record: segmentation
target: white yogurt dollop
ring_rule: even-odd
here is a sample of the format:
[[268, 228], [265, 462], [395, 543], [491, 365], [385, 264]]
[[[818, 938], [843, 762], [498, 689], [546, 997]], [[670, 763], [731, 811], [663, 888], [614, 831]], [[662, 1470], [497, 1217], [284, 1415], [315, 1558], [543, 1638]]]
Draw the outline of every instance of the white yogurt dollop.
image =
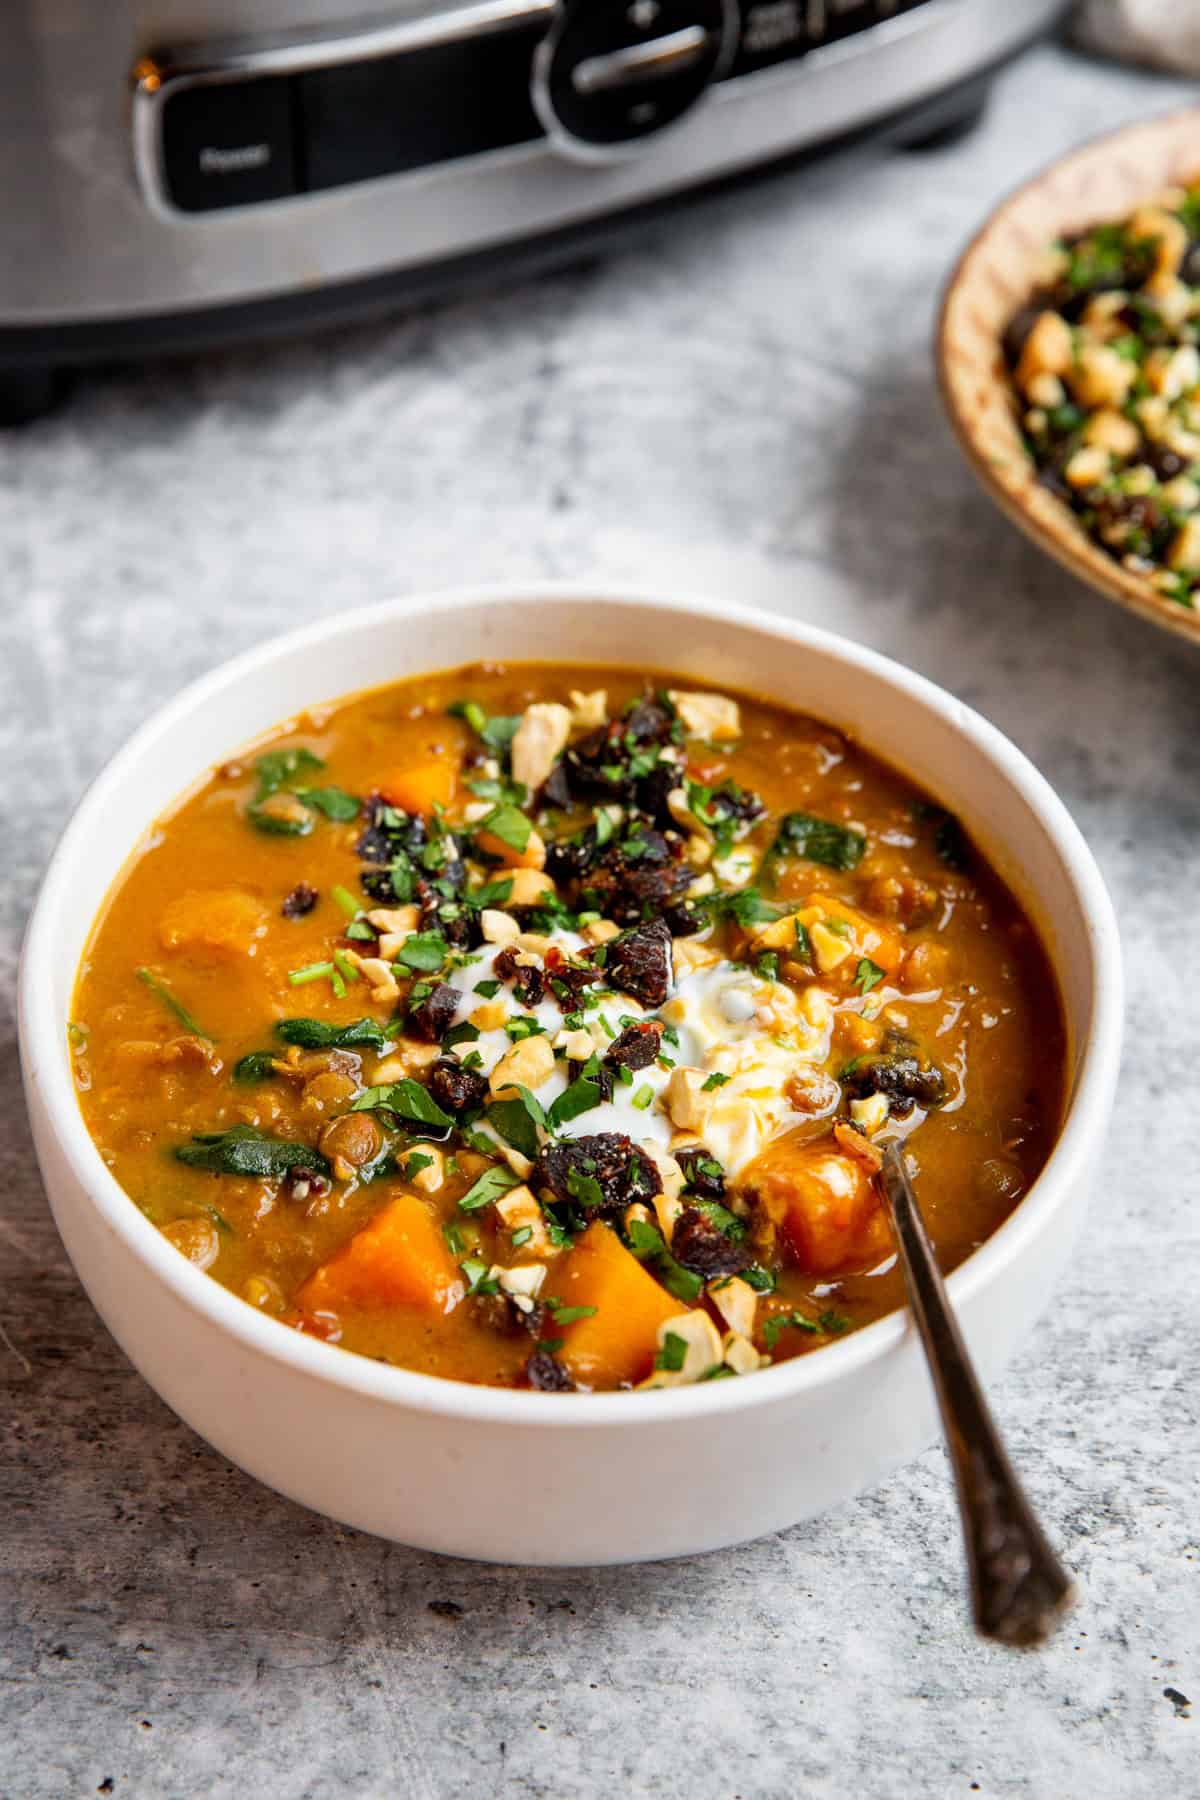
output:
[[[735, 1176], [769, 1140], [800, 1120], [785, 1090], [797, 1077], [816, 1076], [829, 1055], [833, 1008], [826, 994], [812, 987], [799, 995], [783, 984], [759, 977], [747, 966], [722, 960], [684, 974], [655, 1014], [626, 994], [603, 992], [594, 1005], [577, 1010], [599, 1056], [632, 1020], [658, 1017], [678, 1041], [664, 1036], [661, 1058], [614, 1085], [612, 1098], [565, 1122], [559, 1130], [568, 1137], [615, 1131], [666, 1150], [678, 1133], [666, 1108], [666, 1091], [675, 1067], [700, 1070], [713, 1084], [701, 1094], [707, 1111], [702, 1127], [688, 1136], [701, 1142]], [[504, 946], [484, 945], [471, 962], [445, 977], [462, 995], [456, 1022], [468, 1021], [480, 1007], [501, 1003], [507, 1020], [531, 1016], [553, 1044], [564, 1030], [564, 1011], [550, 990], [536, 1006], [524, 1007], [511, 984], [501, 981], [493, 967]], [[456, 1044], [451, 1051], [488, 1075], [513, 1046], [504, 1026], [483, 1030], [477, 1040]], [[564, 1056], [535, 1092], [547, 1109], [570, 1082]], [[547, 940], [576, 960], [588, 947], [579, 934], [558, 930]], [[500, 982], [493, 996], [486, 991], [492, 982]]]

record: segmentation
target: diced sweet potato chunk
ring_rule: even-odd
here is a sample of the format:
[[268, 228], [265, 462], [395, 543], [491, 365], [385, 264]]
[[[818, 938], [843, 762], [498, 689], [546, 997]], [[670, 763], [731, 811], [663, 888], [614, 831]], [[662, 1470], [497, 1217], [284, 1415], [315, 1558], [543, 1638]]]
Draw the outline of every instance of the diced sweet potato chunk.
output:
[[428, 1207], [414, 1194], [397, 1196], [343, 1247], [330, 1261], [318, 1268], [299, 1291], [298, 1303], [305, 1312], [338, 1312], [342, 1310], [408, 1306], [441, 1315], [450, 1311], [463, 1296], [464, 1286], [438, 1225]]
[[457, 772], [453, 761], [447, 754], [401, 769], [394, 770], [380, 782], [380, 790], [385, 800], [406, 813], [429, 815], [436, 805], [449, 806], [454, 798], [457, 786]]
[[606, 1223], [596, 1222], [590, 1226], [554, 1275], [554, 1292], [564, 1307], [595, 1306], [594, 1314], [553, 1330], [565, 1340], [558, 1355], [577, 1382], [587, 1386], [603, 1387], [644, 1378], [653, 1366], [659, 1325], [680, 1313], [681, 1305], [643, 1267]]
[[267, 932], [271, 914], [261, 900], [239, 889], [215, 889], [211, 890], [189, 890], [177, 895], [167, 905], [160, 920], [159, 935], [165, 950], [187, 953], [205, 960], [251, 955]]
[[[826, 982], [845, 987], [853, 985], [857, 978], [858, 963], [868, 958], [890, 977], [898, 970], [904, 955], [904, 940], [899, 932], [842, 901], [827, 895], [809, 892], [798, 911], [764, 927], [755, 934], [755, 947], [791, 952], [796, 941], [796, 921], [807, 931], [817, 974]], [[787, 893], [786, 880], [779, 891]]]
[[891, 1252], [891, 1240], [882, 1203], [866, 1164], [837, 1150], [831, 1138], [805, 1139], [792, 1135], [769, 1145], [744, 1173], [743, 1184], [757, 1194], [769, 1218], [778, 1226], [797, 1265], [807, 1274], [824, 1275], [872, 1267]]

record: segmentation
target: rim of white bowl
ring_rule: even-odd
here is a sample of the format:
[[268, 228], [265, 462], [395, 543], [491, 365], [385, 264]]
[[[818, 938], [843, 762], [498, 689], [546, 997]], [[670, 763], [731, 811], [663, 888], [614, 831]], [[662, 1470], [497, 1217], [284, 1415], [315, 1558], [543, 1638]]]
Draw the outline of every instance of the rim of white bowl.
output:
[[[385, 1364], [303, 1334], [260, 1312], [185, 1259], [146, 1218], [109, 1171], [85, 1126], [70, 1073], [66, 1026], [39, 997], [49, 992], [55, 921], [70, 885], [77, 846], [88, 823], [158, 743], [226, 687], [297, 652], [316, 651], [329, 640], [388, 618], [461, 610], [482, 604], [619, 604], [731, 622], [822, 653], [883, 679], [965, 736], [992, 762], [1052, 838], [1088, 923], [1092, 1018], [1079, 1050], [1074, 1087], [1058, 1139], [1043, 1169], [1010, 1217], [948, 1276], [949, 1293], [958, 1309], [996, 1278], [1040, 1234], [1108, 1127], [1106, 1105], [1119, 1066], [1123, 1009], [1120, 939], [1112, 903], [1092, 853], [1066, 807], [1032, 763], [997, 727], [933, 682], [874, 650], [813, 625], [738, 603], [596, 581], [540, 581], [483, 584], [418, 594], [355, 609], [267, 639], [187, 685], [139, 727], [95, 777], [78, 804], [47, 868], [25, 935], [19, 977], [19, 1035], [26, 1080], [39, 1089], [54, 1134], [86, 1196], [130, 1251], [183, 1301], [247, 1347], [316, 1381], [431, 1414], [538, 1429], [657, 1425], [776, 1403], [831, 1384], [896, 1349], [911, 1327], [904, 1307], [812, 1353], [733, 1381], [675, 1389], [558, 1395], [475, 1385]], [[314, 691], [312, 703], [337, 698]]]

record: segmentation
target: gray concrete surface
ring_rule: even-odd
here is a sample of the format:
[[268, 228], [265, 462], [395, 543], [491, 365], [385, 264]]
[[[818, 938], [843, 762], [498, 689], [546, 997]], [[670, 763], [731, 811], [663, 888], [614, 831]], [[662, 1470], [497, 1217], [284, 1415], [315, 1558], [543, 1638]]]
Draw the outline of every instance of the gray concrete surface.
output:
[[[1025, 545], [974, 488], [938, 412], [927, 350], [936, 287], [964, 238], [1002, 192], [1057, 151], [1109, 124], [1180, 103], [1187, 89], [1042, 52], [1005, 74], [984, 129], [955, 151], [821, 167], [765, 183], [664, 222], [629, 249], [542, 281], [299, 345], [99, 375], [60, 416], [0, 442], [0, 1272], [0, 1374], [3, 1378], [0, 1793], [21, 1800], [53, 1796], [686, 1796], [701, 1800], [886, 1800], [979, 1794], [1014, 1800], [1112, 1800], [1200, 1793], [1200, 1631], [1197, 1594], [1200, 1221], [1196, 1172], [1196, 903], [1200, 778], [1196, 655], [1091, 597]], [[11, 995], [19, 939], [40, 871], [82, 786], [149, 708], [227, 654], [291, 624], [392, 593], [468, 579], [587, 573], [726, 593], [837, 626], [909, 662], [974, 702], [1029, 751], [1064, 796], [1095, 846], [1122, 913], [1130, 975], [1128, 1050], [1107, 1167], [1077, 1264], [994, 1397], [1032, 1490], [1081, 1575], [1085, 1598], [1071, 1626], [1045, 1654], [1020, 1660], [973, 1643], [964, 1622], [953, 1508], [941, 1450], [837, 1513], [764, 1542], [692, 1562], [594, 1573], [533, 1573], [441, 1560], [344, 1531], [272, 1495], [214, 1455], [158, 1402], [104, 1333], [66, 1262], [44, 1205], [20, 1097]]]

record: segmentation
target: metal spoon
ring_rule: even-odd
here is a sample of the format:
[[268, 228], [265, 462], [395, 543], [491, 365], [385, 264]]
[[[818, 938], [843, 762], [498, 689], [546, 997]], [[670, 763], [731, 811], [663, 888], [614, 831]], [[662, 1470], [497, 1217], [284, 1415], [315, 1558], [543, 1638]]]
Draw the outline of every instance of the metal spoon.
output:
[[881, 1177], [911, 1306], [928, 1359], [955, 1477], [970, 1577], [974, 1622], [981, 1635], [1015, 1647], [1034, 1647], [1046, 1641], [1076, 1597], [1076, 1587], [1042, 1533], [1002, 1443], [958, 1328], [899, 1144], [893, 1142], [885, 1148]]

